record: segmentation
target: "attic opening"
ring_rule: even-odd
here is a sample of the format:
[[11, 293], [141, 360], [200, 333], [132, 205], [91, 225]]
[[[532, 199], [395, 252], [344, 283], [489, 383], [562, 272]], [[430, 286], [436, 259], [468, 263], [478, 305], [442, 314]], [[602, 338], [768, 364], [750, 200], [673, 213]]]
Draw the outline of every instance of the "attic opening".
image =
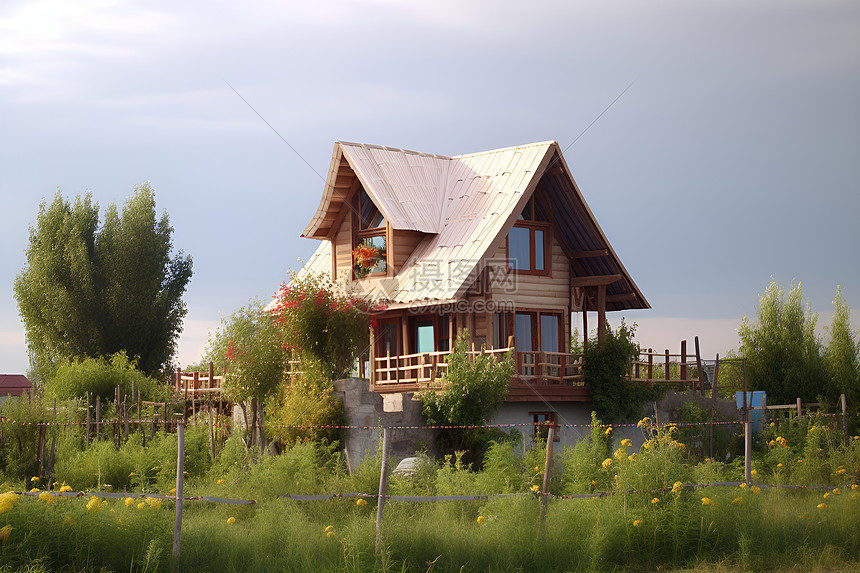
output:
[[387, 223], [385, 218], [363, 188], [359, 187], [352, 200], [352, 224], [353, 234], [352, 245], [353, 273], [356, 279], [369, 275], [386, 274], [388, 267], [388, 240]]

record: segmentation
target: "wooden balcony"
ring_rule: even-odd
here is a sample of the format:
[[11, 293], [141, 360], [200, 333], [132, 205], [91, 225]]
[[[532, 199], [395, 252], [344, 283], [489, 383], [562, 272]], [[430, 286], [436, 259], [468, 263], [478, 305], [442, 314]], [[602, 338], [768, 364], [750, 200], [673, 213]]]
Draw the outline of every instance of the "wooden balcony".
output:
[[[510, 351], [515, 354], [515, 373], [510, 384], [509, 402], [542, 400], [586, 402], [592, 399], [584, 383], [582, 354], [556, 352], [518, 351], [512, 347], [501, 349], [468, 352], [473, 355], [482, 353], [498, 356]], [[416, 391], [427, 388], [447, 372], [449, 351], [405, 355], [374, 357], [370, 377], [372, 390], [381, 393]], [[631, 361], [627, 379], [648, 384], [668, 384], [673, 386], [700, 389], [701, 384], [695, 355], [687, 354], [685, 341], [681, 341], [681, 353], [675, 354], [669, 352], [655, 353], [650, 349], [644, 350]]]

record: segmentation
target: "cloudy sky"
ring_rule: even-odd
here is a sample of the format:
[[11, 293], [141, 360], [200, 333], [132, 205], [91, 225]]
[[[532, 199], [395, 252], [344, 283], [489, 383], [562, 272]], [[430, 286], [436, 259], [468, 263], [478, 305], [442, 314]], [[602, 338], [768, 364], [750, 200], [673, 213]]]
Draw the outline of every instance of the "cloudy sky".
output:
[[[860, 5], [854, 1], [627, 0], [615, 1], [407, 1], [221, 2], [8, 0], [0, 4], [0, 242], [0, 372], [19, 373], [27, 370], [26, 343], [12, 289], [41, 200], [51, 200], [58, 187], [68, 198], [90, 190], [101, 206], [123, 202], [143, 180], [152, 182], [159, 210], [166, 210], [175, 229], [174, 246], [194, 256], [194, 274], [185, 298], [189, 310], [179, 348], [181, 365], [197, 360], [210, 328], [251, 298], [267, 298], [316, 244], [298, 237], [318, 204], [334, 140], [355, 141], [450, 155], [553, 139], [559, 141], [576, 180], [611, 243], [654, 309], [626, 315], [639, 324], [638, 338], [644, 346], [677, 348], [678, 340], [699, 335], [705, 357], [737, 347], [736, 329], [743, 314], [752, 314], [772, 275], [781, 286], [802, 280], [804, 296], [827, 324], [837, 284], [850, 305], [860, 307]], [[289, 146], [228, 86], [228, 82], [288, 142]], [[588, 129], [589, 125], [623, 92], [622, 96]]]

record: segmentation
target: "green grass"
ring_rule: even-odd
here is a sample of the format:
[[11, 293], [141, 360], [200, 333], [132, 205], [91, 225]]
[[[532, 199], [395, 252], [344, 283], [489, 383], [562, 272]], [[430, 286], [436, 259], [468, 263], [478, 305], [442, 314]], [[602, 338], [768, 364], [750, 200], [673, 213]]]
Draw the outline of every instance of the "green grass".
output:
[[[414, 478], [391, 477], [388, 492], [399, 495], [518, 494], [471, 501], [387, 502], [381, 552], [376, 554], [375, 501], [360, 506], [353, 497], [304, 502], [278, 497], [285, 493], [376, 492], [380, 462], [372, 456], [349, 476], [335, 448], [298, 444], [278, 456], [259, 459], [236, 438], [227, 441], [214, 463], [209, 457], [204, 428], [188, 430], [185, 495], [257, 500], [252, 506], [190, 501], [184, 503], [181, 554], [182, 571], [401, 572], [454, 571], [518, 572], [655, 571], [794, 571], [806, 573], [860, 570], [860, 488], [852, 488], [860, 479], [860, 439], [842, 444], [829, 429], [815, 426], [775, 426], [765, 431], [753, 462], [758, 484], [828, 483], [826, 490], [719, 486], [671, 488], [677, 480], [689, 484], [741, 480], [743, 465], [696, 460], [677, 442], [674, 430], [648, 430], [649, 443], [630, 458], [630, 448], [595, 438], [558, 454], [551, 487], [556, 496], [602, 491], [610, 494], [599, 498], [550, 499], [544, 527], [540, 527], [539, 498], [529, 488], [541, 480], [543, 454], [539, 447], [518, 458], [508, 444], [491, 448], [483, 472], [472, 472], [454, 457], [440, 464], [427, 460]], [[173, 570], [174, 503], [164, 500], [160, 508], [112, 499], [98, 511], [86, 508], [90, 497], [57, 499], [47, 503], [34, 496], [0, 497], [0, 540], [8, 532], [0, 548], [0, 573], [23, 571], [88, 571], [145, 572]], [[169, 493], [175, 470], [175, 436], [159, 435], [144, 446], [133, 439], [118, 450], [111, 443], [84, 444], [72, 436], [60, 441], [56, 478], [77, 490], [108, 489], [106, 477], [131, 491]], [[0, 491], [22, 490], [33, 485], [19, 476], [0, 484]], [[779, 436], [787, 437], [787, 445], [767, 444]]]

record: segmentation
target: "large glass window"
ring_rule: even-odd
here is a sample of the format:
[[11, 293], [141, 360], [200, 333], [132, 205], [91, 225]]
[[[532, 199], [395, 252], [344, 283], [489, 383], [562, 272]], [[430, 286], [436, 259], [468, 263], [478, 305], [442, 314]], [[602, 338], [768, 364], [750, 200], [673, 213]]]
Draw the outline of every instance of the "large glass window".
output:
[[549, 224], [537, 218], [534, 207], [533, 200], [530, 200], [519, 216], [517, 223], [509, 232], [507, 240], [509, 269], [520, 273], [531, 274], [546, 274], [549, 270], [549, 263], [547, 255], [549, 240]]

